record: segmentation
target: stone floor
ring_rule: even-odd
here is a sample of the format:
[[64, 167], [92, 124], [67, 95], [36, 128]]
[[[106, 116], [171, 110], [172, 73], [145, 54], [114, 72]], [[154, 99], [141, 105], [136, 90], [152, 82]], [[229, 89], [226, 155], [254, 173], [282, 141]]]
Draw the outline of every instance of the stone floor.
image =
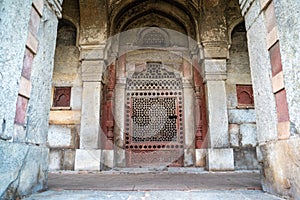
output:
[[90, 200], [94, 199], [113, 200], [133, 200], [137, 199], [141, 200], [162, 199], [171, 200], [200, 199], [227, 200], [237, 199], [276, 200], [280, 198], [261, 192], [259, 173], [255, 172], [240, 172], [218, 173], [210, 173], [196, 170], [184, 171], [177, 170], [171, 171], [148, 171], [147, 173], [135, 170], [135, 172], [123, 170], [124, 171], [116, 171], [96, 173], [82, 172], [78, 173], [72, 172], [58, 172], [49, 174], [49, 190], [41, 193], [35, 194], [24, 199], [29, 200], [36, 200], [40, 199], [47, 200], [57, 200], [61, 199], [68, 200], [86, 199]]

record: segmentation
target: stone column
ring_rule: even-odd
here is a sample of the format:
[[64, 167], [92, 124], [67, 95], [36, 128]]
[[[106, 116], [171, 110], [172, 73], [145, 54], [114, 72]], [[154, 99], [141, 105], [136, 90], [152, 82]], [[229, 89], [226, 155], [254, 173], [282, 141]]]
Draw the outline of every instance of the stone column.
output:
[[184, 152], [184, 167], [193, 166], [195, 162], [195, 131], [194, 122], [195, 124], [194, 115], [194, 93], [192, 81], [192, 67], [191, 63], [184, 59], [183, 62], [183, 86], [184, 116], [185, 143]]
[[120, 167], [125, 167], [126, 165], [125, 155], [124, 144], [124, 127], [125, 105], [125, 88], [126, 80], [125, 76], [126, 66], [126, 57], [127, 56], [123, 55], [119, 57], [116, 68], [116, 76], [115, 97], [115, 104], [114, 111], [115, 127], [114, 131], [115, 139], [115, 166]]
[[300, 1], [295, 2], [274, 0], [240, 0], [240, 6], [245, 19], [249, 51], [250, 65], [252, 76], [255, 100], [258, 140], [261, 152], [259, 160], [263, 165], [262, 180], [262, 187], [264, 191], [284, 196], [291, 199], [297, 199], [300, 195], [299, 182], [300, 184], [299, 169], [300, 120], [299, 118], [300, 106], [299, 102], [300, 98], [299, 85], [300, 85], [299, 72], [299, 54], [300, 50], [299, 45], [300, 16], [299, 12], [300, 6]]
[[208, 123], [208, 132], [207, 136], [208, 142], [208, 150], [206, 166], [209, 170], [233, 170], [234, 166], [233, 149], [229, 148], [228, 119], [226, 99], [225, 81], [226, 79], [226, 59], [205, 59], [203, 63], [203, 67], [202, 71], [205, 83], [206, 91], [206, 99]]
[[103, 134], [101, 135], [102, 137], [102, 159], [101, 161], [102, 169], [109, 169], [113, 168], [114, 162], [114, 129], [115, 125], [114, 118], [114, 93], [115, 89], [116, 71], [115, 61], [108, 65], [104, 74], [107, 81], [106, 85], [103, 89], [104, 95], [103, 93], [102, 106], [103, 110], [101, 112], [102, 120], [101, 118], [102, 124]]
[[195, 124], [195, 166], [198, 167], [205, 167], [206, 163], [207, 147], [207, 142], [208, 142], [206, 137], [207, 133], [206, 107], [205, 96], [205, 89], [203, 81], [203, 77], [201, 76], [200, 72], [199, 60], [203, 60], [203, 52], [201, 46], [193, 56], [192, 58], [193, 68], [193, 76], [195, 92], [195, 104], [194, 108]]
[[[50, 109], [50, 101], [51, 81], [58, 20], [57, 18], [61, 16], [61, 7], [60, 2], [53, 0], [49, 0], [45, 1], [41, 0], [17, 1], [1, 0], [0, 27], [0, 39], [1, 43], [0, 52], [0, 149], [1, 160], [0, 171], [6, 173], [1, 173], [0, 190], [0, 199], [16, 199], [47, 188], [48, 160], [49, 150], [46, 144], [48, 128], [48, 117]], [[20, 12], [18, 6], [22, 7]]]
[[101, 84], [102, 75], [103, 73], [105, 64], [104, 63], [103, 53], [104, 49], [103, 46], [82, 46], [81, 54], [82, 64], [82, 79], [83, 83], [82, 102], [81, 124], [80, 135], [80, 149], [76, 149], [75, 164], [75, 170], [100, 170], [101, 162], [101, 149], [100, 138], [101, 130], [100, 126]]

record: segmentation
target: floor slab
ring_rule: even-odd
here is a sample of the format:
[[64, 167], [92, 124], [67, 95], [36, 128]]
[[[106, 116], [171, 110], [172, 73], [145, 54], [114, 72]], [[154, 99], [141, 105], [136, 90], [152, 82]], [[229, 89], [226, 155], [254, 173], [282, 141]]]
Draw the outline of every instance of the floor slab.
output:
[[276, 197], [272, 195], [264, 193], [261, 191], [233, 190], [235, 191], [222, 190], [222, 191], [216, 190], [188, 191], [123, 191], [103, 191], [69, 190], [65, 190], [63, 191], [48, 191], [41, 193], [32, 195], [24, 200], [82, 200], [121, 200], [242, 200], [280, 200], [281, 198]]
[[237, 199], [256, 200], [277, 200], [282, 199], [275, 196], [261, 192], [260, 175], [258, 172], [240, 172], [212, 173], [195, 170], [185, 171], [172, 169], [172, 171], [152, 171], [135, 173], [134, 171], [89, 172], [58, 172], [49, 174], [49, 190], [41, 193], [34, 194], [24, 199], [27, 200], [37, 200], [41, 199], [46, 200], [77, 200], [81, 199], [90, 200], [94, 200], [98, 199], [105, 200], [183, 200], [187, 199], [216, 200], [233, 200]]
[[259, 173], [253, 172], [249, 172], [209, 173], [205, 172], [199, 173], [187, 173], [153, 172], [147, 173], [102, 173], [84, 173], [80, 174], [76, 173], [49, 173], [49, 190], [91, 190], [122, 191], [157, 190], [232, 190], [243, 189], [260, 190], [261, 188]]

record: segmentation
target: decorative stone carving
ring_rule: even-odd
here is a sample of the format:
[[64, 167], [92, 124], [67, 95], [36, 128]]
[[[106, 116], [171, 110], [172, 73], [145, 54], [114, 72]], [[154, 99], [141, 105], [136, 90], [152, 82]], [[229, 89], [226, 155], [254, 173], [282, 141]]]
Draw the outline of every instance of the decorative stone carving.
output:
[[54, 92], [53, 107], [68, 107], [70, 106], [71, 94], [71, 87], [55, 87]]
[[47, 2], [49, 6], [56, 15], [58, 18], [62, 18], [62, 9], [61, 4], [62, 4], [61, 0], [46, 0], [46, 2]]
[[251, 5], [254, 1], [255, 0], [239, 0], [239, 2], [242, 12], [243, 17], [247, 12], [249, 9]]
[[238, 105], [241, 106], [254, 106], [254, 99], [252, 85], [237, 85], [236, 87], [237, 93]]
[[152, 27], [154, 28], [149, 28], [143, 29], [139, 34], [138, 46], [153, 47], [164, 47], [169, 46], [169, 37], [167, 33], [162, 29]]
[[[125, 146], [128, 166], [135, 166], [136, 164], [147, 165], [155, 163], [161, 165], [171, 165], [182, 166], [183, 160], [178, 158], [182, 156], [184, 146], [183, 111], [183, 103], [182, 80], [176, 76], [175, 72], [170, 72], [165, 69], [161, 63], [148, 63], [146, 69], [141, 72], [135, 72], [130, 79], [127, 80], [126, 90], [127, 98], [125, 116]], [[168, 152], [177, 152], [172, 157]]]

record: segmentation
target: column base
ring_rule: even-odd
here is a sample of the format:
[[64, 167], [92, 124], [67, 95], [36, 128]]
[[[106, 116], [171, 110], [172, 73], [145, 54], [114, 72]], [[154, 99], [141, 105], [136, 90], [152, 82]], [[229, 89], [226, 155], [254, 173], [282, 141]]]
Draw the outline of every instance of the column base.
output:
[[184, 167], [189, 167], [194, 166], [194, 164], [195, 150], [193, 149], [184, 149]]
[[195, 166], [198, 167], [205, 167], [206, 165], [207, 149], [195, 149]]
[[234, 162], [233, 149], [231, 148], [224, 148], [222, 149], [209, 149], [207, 150], [206, 165], [207, 170], [212, 171], [233, 171], [234, 169]]
[[81, 170], [94, 171], [100, 171], [101, 151], [102, 150], [92, 150], [76, 149], [75, 162], [75, 171]]
[[125, 150], [121, 148], [116, 147], [118, 148], [115, 148], [115, 166], [118, 167], [126, 167], [126, 163], [125, 152]]
[[101, 170], [108, 170], [113, 168], [114, 166], [114, 150], [102, 150], [101, 163]]

